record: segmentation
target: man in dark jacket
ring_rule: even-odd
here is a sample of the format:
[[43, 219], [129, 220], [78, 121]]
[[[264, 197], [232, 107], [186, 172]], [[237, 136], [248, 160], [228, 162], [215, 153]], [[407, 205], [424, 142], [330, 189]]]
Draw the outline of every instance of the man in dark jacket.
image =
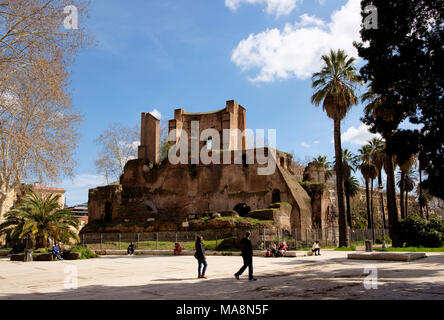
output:
[[241, 239], [241, 243], [243, 263], [244, 263], [240, 270], [235, 274], [235, 278], [239, 280], [239, 277], [245, 270], [248, 266], [249, 272], [249, 280], [253, 280], [253, 281], [257, 280], [257, 279], [253, 277], [253, 250], [251, 240], [249, 239], [250, 235], [250, 232], [246, 232], [246, 236], [245, 237]]

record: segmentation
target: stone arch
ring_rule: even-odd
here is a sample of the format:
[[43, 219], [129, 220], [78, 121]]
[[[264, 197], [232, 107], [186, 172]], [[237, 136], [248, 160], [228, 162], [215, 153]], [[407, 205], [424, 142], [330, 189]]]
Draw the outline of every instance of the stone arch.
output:
[[272, 199], [271, 203], [274, 203], [281, 202], [281, 200], [280, 193], [281, 193], [279, 189], [274, 189], [272, 192]]
[[243, 216], [241, 217], [247, 216], [250, 211], [251, 211], [251, 207], [244, 203], [239, 203], [232, 209], [235, 211], [240, 215], [238, 216]]

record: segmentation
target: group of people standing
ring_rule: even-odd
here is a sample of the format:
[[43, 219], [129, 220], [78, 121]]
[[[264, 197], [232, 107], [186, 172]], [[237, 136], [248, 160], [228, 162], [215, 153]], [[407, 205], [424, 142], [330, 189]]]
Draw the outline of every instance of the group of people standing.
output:
[[[240, 277], [247, 268], [249, 269], [249, 280], [256, 281], [257, 279], [253, 277], [253, 247], [250, 238], [251, 233], [247, 231], [245, 237], [241, 239], [241, 249], [243, 261], [243, 266], [234, 275], [237, 280], [240, 280]], [[206, 259], [205, 251], [205, 247], [202, 236], [198, 236], [196, 240], [195, 247], [196, 252], [194, 256], [198, 261], [198, 278], [206, 279], [207, 278], [205, 274], [208, 266]]]

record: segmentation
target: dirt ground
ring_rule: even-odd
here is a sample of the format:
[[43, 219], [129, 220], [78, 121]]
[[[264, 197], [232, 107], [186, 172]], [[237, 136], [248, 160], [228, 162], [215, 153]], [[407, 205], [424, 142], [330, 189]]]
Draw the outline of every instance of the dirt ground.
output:
[[[208, 256], [207, 279], [197, 279], [197, 263], [193, 256], [109, 256], [88, 260], [49, 262], [12, 262], [5, 258], [0, 259], [0, 299], [128, 299], [132, 300], [147, 299], [202, 299], [206, 300], [221, 299], [360, 299], [368, 300], [377, 299], [444, 299], [444, 253], [427, 253], [427, 258], [410, 262], [347, 260], [347, 252], [323, 251], [321, 256], [290, 258], [272, 258], [254, 257], [255, 275], [259, 281], [247, 281], [247, 270], [238, 281], [233, 275], [243, 263], [241, 257], [233, 256]], [[369, 269], [375, 278], [369, 279]], [[69, 288], [74, 285], [77, 279], [77, 289]]]

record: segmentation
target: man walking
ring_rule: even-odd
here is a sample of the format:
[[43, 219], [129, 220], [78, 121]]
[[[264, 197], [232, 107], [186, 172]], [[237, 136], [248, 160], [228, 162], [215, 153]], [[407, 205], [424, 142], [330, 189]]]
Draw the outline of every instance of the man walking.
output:
[[238, 272], [234, 275], [236, 279], [240, 280], [239, 279], [239, 277], [245, 270], [248, 266], [249, 272], [249, 280], [256, 281], [257, 279], [253, 277], [253, 250], [251, 241], [249, 238], [251, 233], [247, 231], [245, 237], [241, 239], [242, 256], [243, 260], [243, 265]]

